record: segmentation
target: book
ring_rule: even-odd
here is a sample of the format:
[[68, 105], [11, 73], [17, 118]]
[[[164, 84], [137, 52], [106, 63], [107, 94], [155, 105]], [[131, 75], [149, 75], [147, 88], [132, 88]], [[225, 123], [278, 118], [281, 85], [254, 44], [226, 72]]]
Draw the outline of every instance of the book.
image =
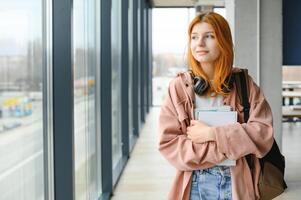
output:
[[237, 122], [237, 112], [235, 111], [196, 111], [195, 114], [195, 119], [202, 121], [211, 126], [216, 126], [228, 124]]
[[[232, 110], [230, 106], [224, 106], [220, 107], [216, 107], [200, 108], [195, 109], [195, 119], [203, 122], [209, 125], [210, 126], [216, 126], [229, 124], [237, 122], [237, 112], [235, 111], [230, 111]], [[236, 165], [236, 161], [234, 160], [227, 159], [217, 165], [222, 166], [234, 166]]]
[[202, 111], [232, 111], [232, 110], [231, 106], [227, 106], [227, 105], [225, 106], [218, 106], [214, 107], [216, 106], [211, 107], [207, 107], [195, 108], [195, 112]]

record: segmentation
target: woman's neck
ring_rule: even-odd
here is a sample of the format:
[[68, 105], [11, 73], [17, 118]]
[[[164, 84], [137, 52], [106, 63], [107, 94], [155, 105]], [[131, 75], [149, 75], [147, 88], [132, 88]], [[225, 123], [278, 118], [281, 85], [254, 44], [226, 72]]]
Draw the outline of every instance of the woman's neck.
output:
[[205, 74], [207, 75], [210, 80], [213, 80], [214, 78], [214, 71], [215, 69], [213, 63], [201, 63], [202, 68]]

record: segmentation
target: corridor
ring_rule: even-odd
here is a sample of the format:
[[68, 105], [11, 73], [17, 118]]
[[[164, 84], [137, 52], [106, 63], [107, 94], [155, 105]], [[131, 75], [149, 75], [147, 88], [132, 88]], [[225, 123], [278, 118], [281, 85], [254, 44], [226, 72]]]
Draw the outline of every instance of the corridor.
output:
[[[160, 110], [160, 107], [152, 107], [149, 114], [146, 119], [146, 122], [143, 128], [140, 136], [121, 177], [113, 193], [114, 194], [111, 200], [163, 200], [167, 199], [167, 195], [175, 172], [174, 168], [159, 154], [157, 143], [158, 145], [158, 124], [157, 122]], [[301, 163], [301, 150], [299, 142], [301, 139], [300, 131], [301, 123], [283, 123], [283, 153], [286, 158], [286, 180], [288, 188], [284, 194], [274, 200], [299, 200], [301, 193], [301, 174], [299, 170]]]

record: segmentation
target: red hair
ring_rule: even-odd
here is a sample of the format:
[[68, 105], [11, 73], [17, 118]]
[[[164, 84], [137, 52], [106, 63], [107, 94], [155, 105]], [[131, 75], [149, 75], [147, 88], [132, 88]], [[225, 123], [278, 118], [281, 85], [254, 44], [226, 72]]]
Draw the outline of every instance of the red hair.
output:
[[214, 62], [215, 67], [214, 78], [213, 83], [214, 87], [210, 86], [209, 93], [213, 92], [216, 94], [226, 95], [229, 94], [223, 91], [223, 87], [230, 88], [226, 80], [228, 76], [230, 76], [232, 69], [234, 56], [232, 36], [231, 35], [231, 31], [228, 22], [220, 15], [216, 13], [212, 12], [205, 12], [207, 13], [202, 13], [196, 16], [191, 22], [188, 29], [189, 42], [188, 55], [188, 63], [190, 67], [194, 74], [203, 78], [209, 83], [210, 82], [204, 71], [202, 69], [201, 65], [193, 56], [190, 48], [191, 38], [191, 33], [193, 28], [196, 24], [204, 22], [210, 24], [212, 27], [221, 53], [217, 60]]

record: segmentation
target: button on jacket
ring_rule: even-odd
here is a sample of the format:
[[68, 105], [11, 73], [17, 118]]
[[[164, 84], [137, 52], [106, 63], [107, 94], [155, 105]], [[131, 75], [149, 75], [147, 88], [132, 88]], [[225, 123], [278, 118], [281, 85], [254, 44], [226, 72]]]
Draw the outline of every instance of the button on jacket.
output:
[[[238, 122], [226, 125], [213, 127], [217, 140], [203, 143], [194, 143], [187, 137], [186, 130], [194, 116], [194, 108], [195, 94], [193, 90], [192, 81], [189, 72], [183, 72], [170, 82], [167, 96], [161, 108], [159, 120], [159, 150], [164, 157], [177, 169], [176, 175], [168, 197], [169, 200], [188, 200], [190, 192], [192, 174], [193, 170], [204, 169], [212, 167], [221, 162], [227, 158], [236, 160], [236, 166], [230, 166], [232, 186], [232, 196], [233, 200], [254, 200], [260, 198], [257, 185], [259, 180], [260, 167], [258, 159], [264, 156], [270, 149], [273, 143], [272, 111], [261, 90], [249, 76], [249, 87], [250, 115], [247, 123], [243, 123], [243, 108], [240, 104], [236, 90], [235, 85], [229, 95], [223, 98], [223, 105], [229, 105], [238, 112]], [[244, 156], [248, 154], [254, 154], [254, 169], [251, 171]], [[241, 70], [238, 68], [233, 68], [233, 73]]]

